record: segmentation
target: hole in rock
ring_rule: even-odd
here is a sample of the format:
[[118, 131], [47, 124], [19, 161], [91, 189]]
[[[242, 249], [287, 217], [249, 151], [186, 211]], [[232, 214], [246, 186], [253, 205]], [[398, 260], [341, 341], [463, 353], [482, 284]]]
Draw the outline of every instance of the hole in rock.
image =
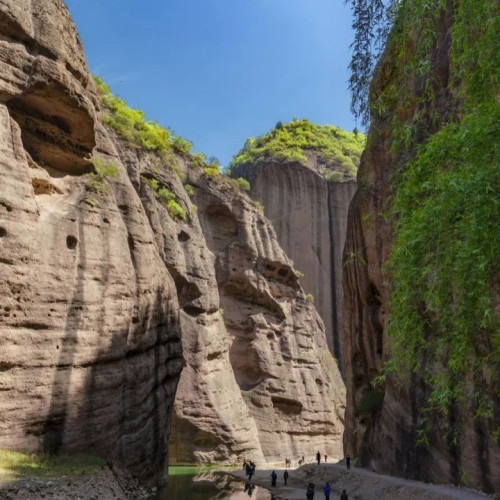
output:
[[272, 396], [271, 399], [274, 409], [286, 415], [297, 415], [302, 412], [303, 406], [301, 402], [284, 397], [276, 396]]
[[80, 175], [91, 172], [93, 168], [92, 163], [87, 159], [91, 154], [95, 144], [94, 119], [82, 103], [80, 96], [73, 95], [62, 86], [54, 85], [52, 81], [38, 84], [24, 94], [15, 97], [6, 103], [10, 114], [20, 127], [22, 136], [23, 146], [37, 164], [43, 167], [52, 177], [60, 177], [65, 174]]
[[209, 248], [217, 253], [224, 251], [227, 246], [238, 236], [238, 222], [234, 214], [224, 205], [210, 205], [206, 211], [206, 220], [210, 227], [211, 231], [207, 233], [207, 241]]
[[184, 231], [180, 231], [180, 232], [178, 235], [178, 241], [182, 242], [186, 242], [186, 241], [190, 240], [190, 236]]
[[70, 249], [74, 249], [76, 246], [78, 242], [77, 238], [71, 235], [69, 235], [66, 240], [67, 248]]
[[32, 184], [34, 191], [35, 195], [47, 194], [51, 194], [62, 193], [56, 186], [49, 182], [45, 180], [41, 179], [33, 179]]
[[189, 305], [185, 305], [187, 306], [183, 307], [184, 312], [193, 317], [197, 317], [198, 316], [204, 312], [204, 309], [195, 306]]
[[0, 237], [3, 237], [7, 235], [7, 232], [5, 228], [4, 227], [0, 227]]

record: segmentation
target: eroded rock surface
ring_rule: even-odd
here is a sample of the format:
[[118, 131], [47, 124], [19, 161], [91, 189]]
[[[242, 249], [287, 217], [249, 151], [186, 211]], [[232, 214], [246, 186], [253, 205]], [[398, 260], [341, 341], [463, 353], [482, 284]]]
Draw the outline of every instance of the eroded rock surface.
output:
[[[492, 405], [489, 415], [474, 415], [477, 409], [474, 405], [450, 406], [445, 415], [426, 411], [433, 388], [417, 370], [402, 383], [397, 374], [389, 374], [385, 383], [374, 384], [376, 377], [382, 375], [384, 362], [390, 354], [390, 340], [387, 334], [390, 309], [391, 275], [387, 263], [394, 240], [391, 206], [398, 180], [419, 147], [448, 122], [455, 112], [458, 117], [462, 112], [457, 94], [464, 73], [450, 77], [450, 47], [456, 4], [448, 2], [434, 12], [434, 27], [426, 28], [425, 32], [435, 28], [436, 40], [426, 48], [425, 56], [431, 70], [425, 78], [407, 77], [411, 92], [404, 103], [394, 100], [392, 105], [374, 117], [358, 174], [359, 187], [350, 206], [345, 252], [344, 295], [344, 320], [347, 385], [346, 427], [344, 438], [346, 452], [359, 457], [361, 464], [380, 472], [438, 483], [463, 484], [490, 492], [500, 490], [500, 447], [494, 437], [494, 429], [499, 427], [500, 404], [494, 388], [496, 381], [482, 375], [481, 383]], [[398, 87], [405, 69], [394, 66], [400, 48], [391, 42], [382, 58], [372, 88], [372, 97], [375, 101], [393, 86]], [[416, 131], [406, 147], [393, 147], [394, 125], [398, 119]], [[494, 348], [477, 335], [477, 347], [491, 353]], [[430, 332], [438, 332], [439, 325], [430, 320], [425, 328]], [[423, 349], [419, 363], [423, 371], [429, 362]], [[411, 34], [413, 51], [421, 32]], [[437, 365], [436, 370], [447, 370], [446, 366]], [[469, 400], [474, 401], [474, 394], [468, 394]], [[422, 310], [429, 306], [422, 302]]]
[[329, 182], [319, 171], [314, 160], [314, 155], [310, 152], [308, 165], [269, 162], [232, 168], [232, 176], [247, 178], [251, 184], [251, 197], [263, 203], [265, 215], [271, 220], [281, 246], [293, 261], [295, 268], [305, 274], [299, 279], [306, 292], [312, 294], [315, 305], [325, 324], [329, 348], [339, 362], [340, 367], [344, 367], [342, 316], [343, 293], [342, 286], [342, 256], [345, 240], [348, 207], [356, 189], [356, 181], [338, 182]]
[[[188, 156], [158, 155], [130, 145], [102, 125], [93, 81], [88, 74], [81, 45], [62, 0], [23, 2], [2, 0], [0, 6], [3, 33], [0, 42], [0, 149], [0, 292], [2, 299], [0, 314], [0, 447], [57, 452], [87, 452], [115, 459], [141, 478], [161, 477], [166, 471], [172, 406], [181, 368], [184, 364], [173, 416], [172, 462], [233, 463], [245, 457], [261, 462], [320, 452], [340, 456], [344, 389], [338, 370], [327, 346], [324, 327], [312, 304], [305, 297], [291, 263], [279, 245], [273, 229], [247, 196], [240, 193], [228, 179], [209, 180]], [[159, 186], [169, 189], [187, 217], [171, 215], [159, 195]], [[84, 175], [94, 171], [91, 155], [118, 175]], [[182, 179], [195, 187], [192, 202]]]
[[[283, 461], [285, 457], [298, 457], [303, 454], [313, 455], [319, 448], [331, 456], [341, 456], [339, 433], [342, 429], [344, 390], [337, 366], [327, 347], [323, 323], [301, 288], [291, 262], [278, 244], [273, 228], [248, 197], [240, 192], [227, 178], [209, 179], [187, 159], [176, 158], [186, 182], [195, 189], [191, 201], [174, 170], [151, 154], [138, 153], [116, 136], [117, 146], [142, 199], [164, 260], [176, 283], [180, 306], [184, 356], [186, 360], [176, 398], [170, 453], [172, 463], [239, 463], [244, 456], [259, 462]], [[177, 200], [186, 211], [186, 220], [173, 221], [151, 187], [150, 178], [175, 193]]]
[[[144, 479], [163, 474], [166, 460], [170, 413], [182, 363], [177, 300], [174, 281], [164, 265], [140, 200], [97, 117], [97, 101], [93, 83], [88, 73], [78, 36], [62, 0], [33, 1], [0, 1], [1, 36], [0, 45], [0, 149], [0, 294], [2, 298], [0, 318], [0, 447], [49, 451], [84, 451], [115, 458]], [[102, 193], [89, 193], [83, 172], [94, 169], [87, 156], [91, 153], [108, 157], [117, 166], [118, 178], [112, 183], [104, 180]]]

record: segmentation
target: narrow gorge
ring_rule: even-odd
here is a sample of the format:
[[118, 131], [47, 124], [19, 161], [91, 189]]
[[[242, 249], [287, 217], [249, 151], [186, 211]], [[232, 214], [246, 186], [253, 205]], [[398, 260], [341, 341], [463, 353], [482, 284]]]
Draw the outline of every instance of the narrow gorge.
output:
[[[81, 40], [65, 0], [0, 0], [0, 453], [0, 498], [164, 498], [169, 466], [205, 467], [203, 480], [223, 496], [228, 490], [246, 495], [250, 484], [211, 469], [240, 468], [244, 459], [257, 462], [256, 484], [268, 489], [270, 467], [283, 468], [286, 459], [293, 460], [292, 491], [283, 491], [275, 498], [302, 498], [308, 481], [316, 481], [318, 495], [328, 480], [337, 498], [346, 483], [351, 497], [371, 500], [391, 490], [391, 499], [410, 497], [401, 478], [457, 487], [449, 495], [500, 493], [500, 36], [500, 0], [351, 0], [355, 36], [351, 69], [352, 112], [368, 133], [294, 118], [246, 141], [226, 165], [193, 149], [192, 143], [133, 108], [115, 94], [114, 83], [136, 77], [144, 94], [141, 71], [112, 78], [112, 85], [90, 73]], [[247, 66], [230, 81], [236, 93], [218, 94], [222, 80], [215, 64], [210, 69], [205, 99], [224, 100], [232, 116], [244, 111], [232, 101], [251, 71]], [[36, 488], [54, 486], [47, 463], [59, 459], [67, 464], [63, 489], [47, 494]], [[23, 475], [4, 466], [22, 456], [35, 482], [18, 486]], [[213, 142], [229, 142], [228, 124], [207, 134]], [[156, 70], [174, 53], [154, 47]], [[334, 463], [349, 454], [356, 472]], [[74, 457], [89, 462], [91, 469], [72, 469]], [[193, 64], [183, 52], [178, 78]], [[180, 39], [206, 42], [204, 30]], [[374, 473], [392, 475], [379, 486]], [[318, 451], [323, 463], [310, 464]], [[233, 51], [232, 41], [218, 42]], [[438, 496], [440, 487], [425, 485]], [[288, 90], [286, 77], [278, 91]]]
[[1, 42], [3, 123], [1, 216], [2, 336], [0, 447], [52, 453], [91, 453], [117, 461], [139, 478], [155, 481], [164, 479], [170, 438], [170, 463], [236, 464], [246, 457], [262, 463], [283, 461], [286, 456], [312, 455], [318, 447], [331, 456], [341, 456], [345, 389], [336, 363], [328, 348], [323, 322], [301, 287], [294, 266], [279, 245], [272, 226], [249, 197], [200, 154], [190, 154], [188, 143], [149, 121], [112, 94], [103, 81], [90, 77], [79, 38], [62, 0], [45, 0], [37, 6], [10, 1], [2, 5], [2, 25], [6, 30]]
[[230, 176], [246, 178], [250, 184], [252, 197], [262, 203], [265, 215], [271, 220], [281, 245], [294, 262], [294, 266], [300, 273], [301, 284], [317, 308], [325, 324], [329, 348], [337, 360], [342, 370], [344, 366], [344, 335], [342, 329], [342, 308], [343, 302], [342, 279], [342, 256], [345, 239], [348, 207], [356, 189], [356, 171], [365, 141], [364, 135], [359, 132], [348, 133], [334, 126], [319, 126], [304, 120], [296, 120], [284, 125], [280, 125], [266, 135], [253, 139], [249, 139], [240, 152], [235, 155]]

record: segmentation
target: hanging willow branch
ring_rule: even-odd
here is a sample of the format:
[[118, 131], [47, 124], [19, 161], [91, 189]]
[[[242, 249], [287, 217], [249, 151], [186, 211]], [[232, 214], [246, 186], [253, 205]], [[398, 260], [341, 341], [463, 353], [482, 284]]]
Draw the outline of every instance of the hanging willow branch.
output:
[[370, 113], [368, 101], [370, 84], [376, 64], [383, 50], [391, 24], [391, 13], [398, 0], [345, 0], [345, 3], [350, 3], [353, 14], [353, 20], [352, 27], [355, 33], [354, 41], [351, 46], [353, 50], [352, 57], [349, 67], [351, 74], [349, 81], [349, 88], [351, 92], [351, 110], [357, 119], [361, 120], [362, 125], [367, 125], [370, 120]]

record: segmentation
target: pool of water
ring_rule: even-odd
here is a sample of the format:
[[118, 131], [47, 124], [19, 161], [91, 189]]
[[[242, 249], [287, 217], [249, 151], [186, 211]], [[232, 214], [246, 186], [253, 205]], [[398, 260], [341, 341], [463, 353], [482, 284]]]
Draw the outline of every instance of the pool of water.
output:
[[252, 491], [245, 490], [245, 484], [239, 480], [223, 472], [211, 471], [189, 467], [170, 467], [168, 483], [165, 500], [247, 500], [251, 498], [254, 500], [271, 500], [271, 494], [266, 490], [255, 486]]

